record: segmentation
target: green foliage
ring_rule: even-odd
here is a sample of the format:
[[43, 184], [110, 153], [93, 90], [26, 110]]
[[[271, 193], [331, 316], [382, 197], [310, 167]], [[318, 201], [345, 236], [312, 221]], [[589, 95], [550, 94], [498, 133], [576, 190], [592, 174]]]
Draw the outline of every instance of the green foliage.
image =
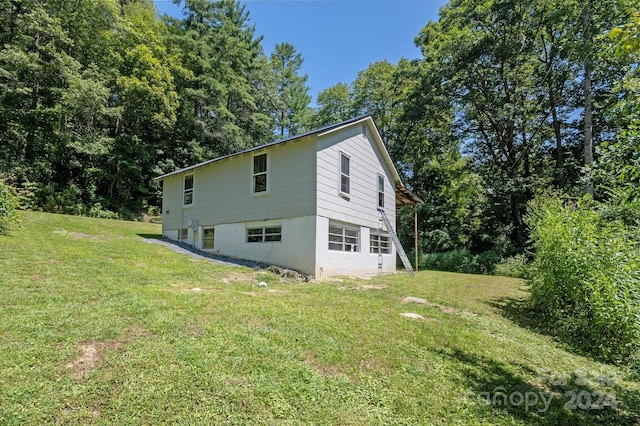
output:
[[274, 113], [274, 117], [277, 127], [277, 133], [280, 137], [291, 136], [301, 133], [309, 126], [311, 118], [311, 112], [309, 105], [311, 98], [308, 94], [309, 88], [306, 84], [309, 76], [300, 74], [303, 62], [302, 55], [296, 51], [295, 47], [289, 43], [281, 43], [276, 45], [271, 55], [270, 61], [276, 80], [278, 97], [279, 101]]
[[640, 349], [640, 247], [635, 230], [619, 222], [610, 222], [604, 219], [596, 204], [587, 200], [571, 201], [557, 194], [540, 196], [531, 205], [527, 220], [531, 229], [534, 244], [535, 256], [530, 275], [533, 307], [552, 322], [553, 326], [573, 339], [578, 346], [606, 360], [624, 361], [637, 354]]
[[4, 179], [0, 178], [0, 233], [5, 233], [10, 223], [17, 223], [19, 219], [16, 212], [19, 204], [15, 189], [8, 184]]
[[503, 259], [497, 264], [495, 266], [495, 275], [517, 278], [528, 278], [529, 262], [527, 258], [524, 254], [518, 254]]
[[[3, 425], [84, 424], [273, 425], [490, 425], [494, 426], [609, 425], [634, 425], [640, 415], [640, 382], [629, 377], [626, 368], [604, 364], [576, 354], [531, 327], [536, 318], [511, 318], [508, 301], [523, 302], [527, 297], [518, 280], [503, 277], [420, 271], [413, 278], [405, 274], [384, 275], [366, 281], [347, 277], [318, 284], [283, 282], [272, 273], [196, 260], [142, 240], [141, 235], [160, 236], [160, 225], [24, 212], [23, 219], [24, 235], [34, 238], [0, 238], [0, 272], [0, 297], [2, 315], [0, 355], [0, 421]], [[567, 391], [584, 392], [588, 397], [613, 388], [616, 405], [599, 409], [566, 409]], [[514, 403], [493, 408], [481, 398], [483, 393], [497, 392], [501, 387]], [[525, 406], [521, 395], [544, 395], [551, 402], [544, 413], [542, 404]], [[428, 303], [402, 303], [407, 295], [422, 299]], [[550, 382], [569, 376], [568, 387]], [[417, 313], [425, 319], [406, 318], [402, 313]], [[611, 381], [607, 384], [592, 384], [597, 378]], [[268, 282], [268, 289], [258, 288], [259, 281]]]
[[425, 254], [419, 257], [419, 264], [421, 269], [437, 270], [455, 272], [475, 274], [493, 274], [496, 265], [499, 261], [500, 257], [497, 253], [490, 251], [474, 254], [464, 248], [437, 253]]
[[106, 211], [100, 203], [96, 203], [87, 211], [87, 216], [95, 218], [107, 219], [111, 219], [116, 220], [121, 218], [118, 213], [107, 210]]

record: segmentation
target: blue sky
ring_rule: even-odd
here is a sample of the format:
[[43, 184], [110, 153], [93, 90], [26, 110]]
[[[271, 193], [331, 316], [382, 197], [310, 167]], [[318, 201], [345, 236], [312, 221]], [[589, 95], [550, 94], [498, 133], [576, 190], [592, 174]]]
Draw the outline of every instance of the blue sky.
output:
[[[387, 60], [395, 64], [403, 57], [412, 59], [421, 57], [421, 52], [414, 46], [414, 39], [428, 22], [437, 20], [439, 8], [446, 4], [447, 0], [247, 0], [242, 2], [250, 14], [250, 21], [256, 28], [256, 35], [262, 35], [265, 52], [269, 55], [277, 43], [290, 42], [304, 58], [303, 70], [308, 76], [308, 83], [314, 104], [319, 92], [340, 82], [349, 84], [356, 78], [358, 71], [364, 70], [375, 61]], [[181, 17], [180, 8], [176, 7], [171, 0], [154, 0], [157, 11]]]

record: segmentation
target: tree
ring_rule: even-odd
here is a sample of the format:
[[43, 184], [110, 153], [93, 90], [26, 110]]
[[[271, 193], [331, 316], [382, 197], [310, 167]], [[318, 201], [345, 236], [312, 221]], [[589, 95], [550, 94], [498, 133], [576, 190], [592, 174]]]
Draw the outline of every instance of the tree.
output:
[[319, 127], [347, 120], [351, 117], [352, 103], [350, 91], [348, 85], [344, 83], [339, 83], [322, 91], [318, 94], [317, 101], [317, 110], [314, 116], [314, 127]]
[[303, 62], [302, 54], [296, 52], [294, 46], [289, 43], [282, 43], [276, 45], [271, 55], [271, 64], [277, 80], [277, 92], [279, 101], [274, 111], [277, 133], [282, 137], [295, 135], [305, 130], [310, 123], [311, 113], [309, 106], [311, 98], [308, 94], [309, 89], [306, 83], [308, 78], [306, 74], [299, 75]]

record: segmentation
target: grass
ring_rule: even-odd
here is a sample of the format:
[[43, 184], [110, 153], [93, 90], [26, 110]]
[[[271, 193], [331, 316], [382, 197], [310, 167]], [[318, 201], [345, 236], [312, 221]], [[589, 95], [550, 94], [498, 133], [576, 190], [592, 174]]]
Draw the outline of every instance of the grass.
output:
[[[604, 364], [580, 355], [536, 329], [519, 305], [529, 296], [519, 279], [423, 271], [412, 278], [402, 274], [360, 280], [347, 278], [319, 283], [283, 282], [271, 274], [240, 267], [223, 267], [171, 252], [163, 246], [145, 243], [143, 237], [160, 234], [160, 225], [24, 212], [22, 226], [0, 237], [0, 424], [338, 424], [342, 425], [413, 424], [637, 424], [640, 420], [640, 387], [626, 368]], [[507, 396], [507, 404], [486, 404], [485, 397]], [[590, 405], [603, 395], [616, 407]], [[422, 298], [428, 303], [402, 303], [406, 296]], [[424, 319], [410, 319], [401, 313], [418, 313]], [[268, 282], [268, 288], [258, 288], [258, 281]], [[541, 397], [551, 400], [546, 408]]]

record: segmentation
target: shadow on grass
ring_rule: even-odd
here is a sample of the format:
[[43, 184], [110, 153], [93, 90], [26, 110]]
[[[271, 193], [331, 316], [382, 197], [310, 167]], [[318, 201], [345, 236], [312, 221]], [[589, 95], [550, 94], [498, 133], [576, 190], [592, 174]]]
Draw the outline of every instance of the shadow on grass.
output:
[[[565, 349], [576, 355], [593, 359], [602, 363], [603, 361], [584, 349], [578, 342], [559, 332], [557, 328], [550, 325], [546, 319], [528, 305], [527, 300], [509, 297], [505, 297], [489, 302], [489, 305], [497, 309], [503, 316], [519, 326], [533, 332], [551, 337], [563, 345]], [[569, 392], [574, 389], [578, 393], [583, 390], [587, 391], [593, 401], [598, 399], [599, 393], [604, 391], [615, 394], [616, 398], [617, 408], [608, 408], [601, 410], [588, 409], [584, 410], [577, 409], [583, 416], [578, 418], [581, 424], [587, 424], [583, 422], [593, 420], [594, 424], [601, 422], [608, 424], [616, 424], [625, 425], [629, 424], [640, 425], [640, 392], [613, 384], [604, 388], [600, 387], [568, 389], [564, 388], [552, 387], [554, 392]], [[587, 394], [582, 393], [583, 397]]]
[[162, 234], [154, 234], [138, 233], [137, 235], [142, 238], [147, 239], [162, 239]]
[[[513, 372], [507, 364], [480, 355], [457, 351], [441, 351], [441, 355], [451, 359], [460, 366], [458, 370], [461, 384], [470, 390], [467, 396], [470, 403], [468, 408], [475, 411], [474, 416], [490, 421], [499, 418], [509, 421], [534, 425], [600, 425], [604, 424], [627, 425], [639, 424], [640, 416], [638, 412], [640, 396], [636, 393], [627, 392], [622, 395], [611, 384], [599, 385], [597, 381], [592, 382], [579, 377], [554, 377], [543, 372], [535, 372], [523, 364], [516, 367], [524, 370], [527, 376], [532, 376], [532, 380], [526, 380]], [[623, 395], [627, 399], [625, 404], [621, 404], [620, 399]]]

